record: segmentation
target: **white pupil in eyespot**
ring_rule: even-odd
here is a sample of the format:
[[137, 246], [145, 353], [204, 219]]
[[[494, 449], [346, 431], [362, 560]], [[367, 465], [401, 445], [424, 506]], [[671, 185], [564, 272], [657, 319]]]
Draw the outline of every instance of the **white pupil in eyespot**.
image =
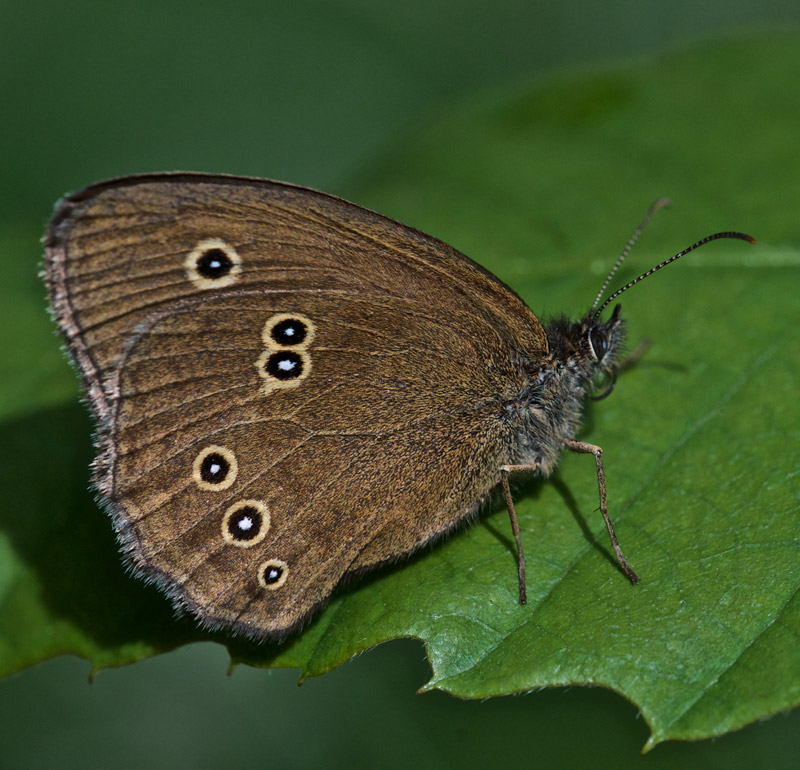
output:
[[278, 362], [278, 368], [283, 371], [289, 371], [295, 367], [296, 364], [293, 360], [285, 359]]
[[251, 517], [245, 515], [238, 523], [239, 530], [246, 531], [253, 527], [253, 521]]
[[290, 337], [294, 335], [295, 334], [295, 330], [291, 327], [287, 327], [284, 331], [285, 335]]
[[212, 463], [209, 468], [209, 472], [211, 475], [215, 475], [219, 473], [221, 469], [221, 465], [218, 463]]
[[216, 269], [220, 267], [221, 266], [221, 262], [217, 259], [212, 259], [209, 264], [210, 269]]

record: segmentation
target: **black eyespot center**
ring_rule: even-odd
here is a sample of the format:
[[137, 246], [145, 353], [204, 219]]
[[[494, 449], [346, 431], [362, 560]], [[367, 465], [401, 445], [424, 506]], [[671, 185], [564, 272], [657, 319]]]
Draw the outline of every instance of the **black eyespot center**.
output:
[[233, 261], [229, 255], [222, 249], [218, 247], [211, 247], [197, 257], [195, 265], [198, 274], [204, 278], [211, 279], [217, 279], [227, 276], [231, 271], [233, 267]]
[[270, 331], [270, 335], [276, 343], [283, 346], [300, 345], [305, 341], [308, 335], [308, 328], [305, 322], [297, 318], [285, 318], [274, 325]]
[[269, 564], [264, 567], [262, 578], [265, 584], [270, 585], [277, 583], [283, 575], [284, 570], [281, 566], [274, 564]]
[[269, 591], [274, 591], [278, 589], [286, 583], [289, 576], [290, 570], [289, 565], [280, 559], [273, 558], [259, 564], [256, 573], [258, 584], [263, 588]]
[[261, 512], [254, 506], [245, 505], [233, 512], [227, 520], [228, 531], [233, 539], [239, 541], [249, 541], [258, 537], [262, 529], [264, 520]]
[[267, 372], [276, 379], [284, 381], [298, 378], [303, 374], [304, 366], [303, 357], [297, 353], [292, 351], [281, 351], [271, 354], [267, 361], [266, 368]]
[[201, 489], [214, 492], [220, 492], [232, 486], [236, 479], [238, 472], [238, 464], [235, 454], [227, 447], [220, 445], [210, 445], [203, 448], [195, 455], [192, 465], [192, 479]]
[[224, 482], [230, 471], [230, 463], [223, 455], [217, 452], [211, 452], [204, 457], [200, 465], [200, 475], [203, 481], [210, 484], [218, 484]]

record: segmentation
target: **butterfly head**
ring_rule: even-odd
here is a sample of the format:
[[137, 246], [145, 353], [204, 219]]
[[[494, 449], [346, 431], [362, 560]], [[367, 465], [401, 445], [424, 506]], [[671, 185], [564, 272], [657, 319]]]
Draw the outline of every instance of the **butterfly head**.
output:
[[593, 398], [598, 399], [609, 395], [616, 380], [616, 367], [624, 341], [624, 323], [620, 317], [621, 306], [617, 305], [609, 319], [604, 321], [590, 312], [577, 322], [564, 318], [556, 318], [545, 326], [550, 349], [549, 372], [564, 384], [569, 392], [582, 399], [586, 394], [595, 391], [603, 382], [607, 383], [605, 389]]
[[546, 330], [551, 350], [555, 355], [555, 359], [574, 372], [573, 381], [570, 386], [573, 392], [581, 396], [586, 392], [594, 389], [599, 379], [607, 378], [607, 385], [603, 391], [592, 396], [593, 400], [598, 400], [610, 395], [616, 381], [616, 365], [624, 338], [624, 324], [620, 317], [621, 306], [617, 303], [608, 321], [600, 320], [603, 312], [617, 297], [648, 277], [680, 258], [711, 241], [723, 238], [733, 238], [755, 243], [754, 238], [743, 233], [727, 231], [708, 236], [646, 271], [612, 293], [602, 300], [606, 289], [653, 213], [669, 203], [668, 199], [662, 198], [651, 207], [606, 278], [589, 311], [579, 323], [555, 322]]
[[616, 382], [617, 368], [616, 363], [619, 359], [624, 341], [624, 323], [620, 317], [621, 305], [617, 304], [610, 318], [605, 322], [590, 313], [581, 324], [582, 348], [586, 380], [594, 387], [597, 383], [598, 378], [606, 378], [608, 384], [603, 391], [592, 396], [593, 400], [600, 400], [610, 394]]

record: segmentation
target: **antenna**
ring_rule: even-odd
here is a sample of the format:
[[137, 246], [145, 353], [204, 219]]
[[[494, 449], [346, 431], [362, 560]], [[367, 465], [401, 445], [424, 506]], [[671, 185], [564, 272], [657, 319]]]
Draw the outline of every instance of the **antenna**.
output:
[[[746, 234], [739, 232], [726, 231], [707, 236], [680, 252], [643, 273], [610, 295], [597, 310], [592, 313], [594, 318], [599, 317], [604, 309], [617, 297], [642, 280], [675, 261], [698, 248], [714, 240], [725, 238], [731, 238], [743, 240], [753, 244], [755, 243], [755, 239]], [[612, 276], [617, 266], [612, 271]], [[620, 257], [618, 263], [622, 261]]]
[[628, 255], [634, 245], [654, 214], [660, 209], [671, 205], [671, 200], [665, 196], [653, 203], [636, 229], [630, 238], [622, 252], [610, 271], [602, 285], [589, 312], [593, 314], [605, 290], [613, 277]]

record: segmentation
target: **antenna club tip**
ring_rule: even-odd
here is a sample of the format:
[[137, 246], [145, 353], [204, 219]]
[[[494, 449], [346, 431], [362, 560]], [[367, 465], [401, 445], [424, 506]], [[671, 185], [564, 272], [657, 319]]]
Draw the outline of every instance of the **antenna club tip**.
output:
[[728, 238], [737, 239], [748, 242], [752, 244], [756, 243], [755, 238], [745, 233], [737, 231], [726, 231], [724, 232], [720, 232], [707, 237], [693, 246], [692, 248], [703, 244], [712, 240], [717, 240], [723, 238]]

